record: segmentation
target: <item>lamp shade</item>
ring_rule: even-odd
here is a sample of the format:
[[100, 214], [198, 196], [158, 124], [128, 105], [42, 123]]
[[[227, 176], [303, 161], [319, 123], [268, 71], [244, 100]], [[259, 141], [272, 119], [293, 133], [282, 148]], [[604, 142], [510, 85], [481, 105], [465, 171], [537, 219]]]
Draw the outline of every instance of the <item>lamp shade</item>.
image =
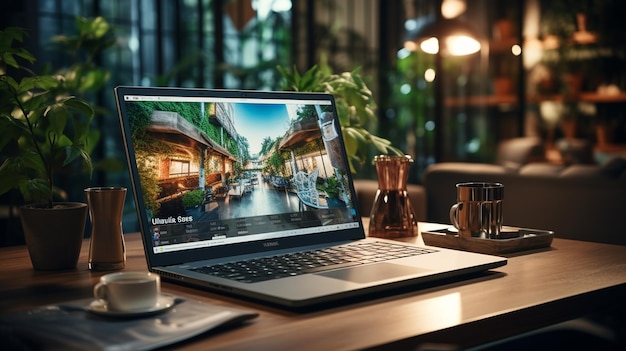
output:
[[448, 19], [443, 18], [428, 22], [422, 26], [408, 33], [407, 38], [404, 44], [405, 48], [409, 50], [414, 51], [419, 48], [426, 53], [435, 54], [439, 53], [440, 49], [442, 54], [447, 55], [459, 56], [472, 54], [478, 52], [481, 47], [480, 43], [477, 39], [472, 28], [463, 22], [457, 19]]

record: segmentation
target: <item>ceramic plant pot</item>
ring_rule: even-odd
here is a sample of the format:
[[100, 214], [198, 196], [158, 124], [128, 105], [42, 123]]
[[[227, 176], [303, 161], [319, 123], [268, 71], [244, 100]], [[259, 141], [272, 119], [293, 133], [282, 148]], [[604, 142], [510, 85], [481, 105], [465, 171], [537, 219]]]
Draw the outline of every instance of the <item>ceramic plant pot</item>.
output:
[[87, 203], [69, 202], [55, 203], [53, 208], [44, 208], [31, 205], [24, 206], [19, 210], [26, 243], [33, 268], [37, 270], [57, 270], [72, 269], [76, 267], [81, 249], [88, 210]]

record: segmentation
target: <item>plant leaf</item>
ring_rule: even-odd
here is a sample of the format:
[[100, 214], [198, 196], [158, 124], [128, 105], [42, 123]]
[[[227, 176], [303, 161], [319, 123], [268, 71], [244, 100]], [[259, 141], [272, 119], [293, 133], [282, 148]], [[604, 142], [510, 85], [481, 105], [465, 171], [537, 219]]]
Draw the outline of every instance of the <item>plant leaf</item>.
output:
[[74, 97], [69, 97], [60, 101], [65, 105], [72, 108], [81, 114], [87, 116], [90, 121], [94, 114], [94, 110], [92, 106], [86, 101], [82, 99]]
[[68, 119], [70, 118], [70, 114], [68, 110], [61, 105], [57, 104], [49, 107], [43, 115], [47, 118], [51, 129], [55, 134], [59, 135], [63, 135], [67, 124]]

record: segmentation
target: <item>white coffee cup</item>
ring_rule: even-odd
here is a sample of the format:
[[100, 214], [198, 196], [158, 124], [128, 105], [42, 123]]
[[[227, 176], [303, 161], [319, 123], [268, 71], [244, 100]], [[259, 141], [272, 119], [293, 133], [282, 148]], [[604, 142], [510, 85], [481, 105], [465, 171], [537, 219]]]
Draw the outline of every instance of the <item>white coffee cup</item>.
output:
[[156, 306], [160, 295], [160, 277], [158, 274], [149, 272], [119, 272], [103, 275], [100, 280], [94, 287], [93, 291], [94, 297], [102, 301], [110, 311], [138, 311], [148, 309]]

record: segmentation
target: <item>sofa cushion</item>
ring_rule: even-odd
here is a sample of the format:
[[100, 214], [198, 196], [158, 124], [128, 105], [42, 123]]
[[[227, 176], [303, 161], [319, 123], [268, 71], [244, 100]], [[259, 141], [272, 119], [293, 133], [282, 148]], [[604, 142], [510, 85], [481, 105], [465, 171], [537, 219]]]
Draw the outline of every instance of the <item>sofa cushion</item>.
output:
[[558, 165], [546, 163], [533, 163], [524, 166], [519, 170], [519, 174], [526, 176], [557, 176], [563, 171], [565, 167]]
[[566, 167], [560, 176], [563, 178], [593, 179], [600, 179], [607, 178], [608, 174], [605, 173], [600, 166], [595, 165], [579, 164], [573, 164], [572, 166]]
[[496, 159], [496, 163], [510, 170], [517, 170], [522, 166], [529, 163], [543, 161], [545, 158], [545, 154], [542, 140], [537, 137], [521, 137], [505, 140], [498, 144]]
[[[443, 162], [434, 164], [428, 167], [430, 173], [444, 172], [442, 173], [454, 172], [466, 175], [466, 178], [471, 178], [472, 175], [482, 175], [484, 174], [495, 175], [507, 173], [507, 169], [505, 167], [498, 165], [478, 163], [460, 162]], [[478, 179], [466, 179], [465, 181], [480, 180]]]

